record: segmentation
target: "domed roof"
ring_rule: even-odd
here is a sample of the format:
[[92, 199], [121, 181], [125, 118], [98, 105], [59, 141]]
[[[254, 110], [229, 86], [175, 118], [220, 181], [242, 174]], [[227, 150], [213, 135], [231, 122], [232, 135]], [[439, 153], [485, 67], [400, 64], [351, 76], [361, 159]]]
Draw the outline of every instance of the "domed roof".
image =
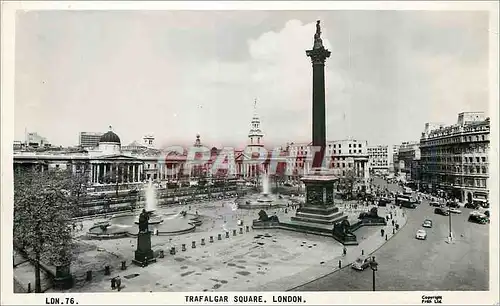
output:
[[112, 131], [110, 126], [110, 130], [101, 136], [99, 142], [114, 143], [121, 143], [119, 136]]

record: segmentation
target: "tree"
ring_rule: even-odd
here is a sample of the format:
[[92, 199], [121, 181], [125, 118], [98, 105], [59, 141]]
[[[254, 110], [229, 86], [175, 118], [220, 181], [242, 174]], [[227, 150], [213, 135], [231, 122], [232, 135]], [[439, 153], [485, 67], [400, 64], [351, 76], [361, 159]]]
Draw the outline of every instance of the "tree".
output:
[[353, 195], [352, 194], [354, 190], [354, 186], [356, 181], [356, 176], [354, 171], [353, 170], [349, 170], [345, 173], [344, 177], [341, 178], [339, 182], [340, 187], [340, 191], [344, 193], [344, 194], [349, 197]]
[[46, 171], [42, 172], [35, 170], [18, 173], [14, 178], [14, 223], [13, 232], [14, 246], [22, 250], [35, 264], [35, 292], [41, 292], [40, 263], [42, 259], [57, 267], [69, 267], [72, 259], [73, 238], [71, 230], [73, 223], [72, 218], [77, 215], [86, 196], [88, 177], [86, 173], [72, 174], [68, 171]]

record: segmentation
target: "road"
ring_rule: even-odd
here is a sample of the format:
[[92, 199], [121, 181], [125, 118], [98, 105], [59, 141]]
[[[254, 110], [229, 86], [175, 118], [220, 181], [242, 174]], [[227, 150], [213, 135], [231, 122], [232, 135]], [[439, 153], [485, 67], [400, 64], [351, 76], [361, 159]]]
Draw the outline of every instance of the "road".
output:
[[[434, 291], [457, 290], [489, 290], [489, 225], [482, 225], [468, 222], [469, 209], [462, 208], [462, 214], [452, 214], [452, 229], [455, 238], [452, 244], [446, 243], [449, 230], [449, 217], [433, 214], [434, 207], [429, 206], [429, 201], [424, 200], [416, 209], [406, 209], [408, 220], [406, 226], [380, 249], [374, 253], [379, 266], [376, 275], [376, 291]], [[359, 272], [349, 267], [294, 289], [294, 291], [372, 291], [372, 269]], [[426, 229], [428, 235], [427, 240], [415, 240], [415, 234], [425, 219], [431, 219], [434, 227]], [[390, 186], [389, 189], [397, 190], [397, 186]]]

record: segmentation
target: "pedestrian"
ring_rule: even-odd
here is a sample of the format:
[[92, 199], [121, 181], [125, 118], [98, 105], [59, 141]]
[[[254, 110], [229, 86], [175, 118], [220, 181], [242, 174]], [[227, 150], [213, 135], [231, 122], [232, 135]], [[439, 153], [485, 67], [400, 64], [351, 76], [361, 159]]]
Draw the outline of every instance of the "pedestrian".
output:
[[396, 221], [392, 220], [392, 226], [395, 226], [395, 222]]
[[120, 276], [117, 276], [116, 279], [116, 287], [118, 291], [121, 291], [121, 280]]
[[83, 231], [83, 223], [80, 223], [80, 231]]
[[347, 252], [347, 249], [344, 245], [343, 250], [343, 256], [346, 256]]

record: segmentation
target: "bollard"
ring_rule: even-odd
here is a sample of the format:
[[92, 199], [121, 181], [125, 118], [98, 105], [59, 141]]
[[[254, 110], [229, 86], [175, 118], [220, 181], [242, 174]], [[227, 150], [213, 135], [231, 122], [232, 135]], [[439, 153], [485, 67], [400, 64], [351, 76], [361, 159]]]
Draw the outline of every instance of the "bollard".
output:
[[228, 238], [229, 238], [229, 232], [227, 231], [224, 233], [226, 234], [225, 237]]
[[341, 260], [339, 260], [338, 265], [339, 265], [339, 269], [342, 268], [342, 264]]
[[246, 226], [246, 232], [249, 232], [249, 226]]
[[209, 242], [212, 243], [214, 242], [213, 236], [210, 236]]
[[388, 235], [386, 233], [385, 238], [386, 242], [388, 239]]
[[110, 271], [110, 266], [105, 266], [105, 275], [110, 275], [111, 274]]
[[192, 248], [196, 248], [196, 242], [194, 241], [192, 241]]
[[160, 249], [158, 257], [160, 258], [164, 258], [164, 252], [165, 251], [161, 250]]
[[205, 245], [205, 240], [203, 237], [201, 240], [201, 245]]
[[186, 251], [186, 244], [182, 244], [182, 251]]
[[92, 271], [90, 270], [86, 272], [86, 281], [91, 281], [92, 279]]
[[242, 234], [243, 234], [243, 228], [241, 226], [240, 229], [239, 233]]
[[395, 234], [395, 228], [392, 229], [393, 234]]
[[218, 234], [218, 240], [221, 240], [222, 239], [221, 234]]
[[237, 234], [237, 232], [234, 228], [233, 232], [233, 236], [236, 236]]
[[121, 264], [121, 270], [126, 270], [126, 261], [122, 261]]
[[31, 283], [28, 283], [28, 286], [27, 293], [31, 293]]

